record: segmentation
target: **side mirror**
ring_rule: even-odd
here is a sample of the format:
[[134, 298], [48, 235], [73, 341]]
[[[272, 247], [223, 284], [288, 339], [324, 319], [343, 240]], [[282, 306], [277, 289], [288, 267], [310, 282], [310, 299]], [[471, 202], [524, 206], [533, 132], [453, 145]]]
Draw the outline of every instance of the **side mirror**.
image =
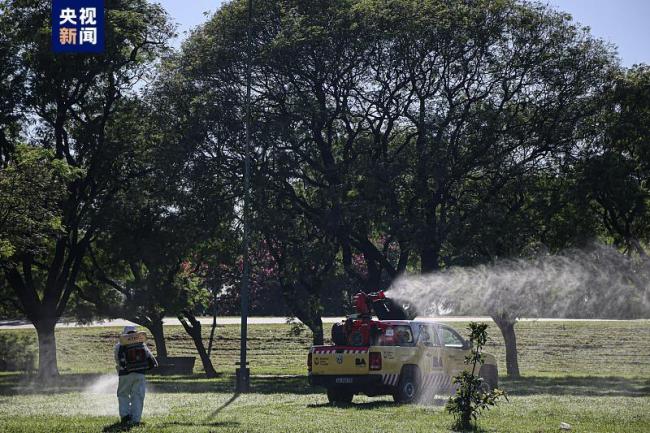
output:
[[463, 340], [463, 342], [462, 349], [467, 350], [471, 349], [472, 348], [472, 344], [471, 341], [467, 340]]

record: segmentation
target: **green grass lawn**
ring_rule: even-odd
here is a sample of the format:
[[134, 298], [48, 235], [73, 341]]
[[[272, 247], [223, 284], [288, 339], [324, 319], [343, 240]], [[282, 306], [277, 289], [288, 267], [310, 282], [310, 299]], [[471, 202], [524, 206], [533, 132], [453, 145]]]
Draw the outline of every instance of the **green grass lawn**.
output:
[[[330, 407], [322, 390], [307, 387], [305, 375], [306, 351], [310, 343], [308, 336], [292, 337], [287, 325], [251, 325], [250, 329], [249, 356], [252, 373], [252, 393], [238, 396], [233, 393], [234, 363], [238, 355], [238, 326], [219, 326], [214, 362], [221, 377], [211, 380], [201, 378], [199, 365], [191, 377], [151, 377], [145, 405], [144, 424], [130, 431], [139, 432], [446, 432], [453, 421], [440, 404], [409, 406], [396, 406], [389, 397], [377, 398], [356, 397], [349, 407]], [[571, 423], [573, 432], [650, 432], [650, 321], [624, 322], [521, 322], [517, 327], [522, 379], [513, 381], [501, 376], [502, 385], [509, 393], [509, 401], [486, 413], [478, 425], [485, 432], [559, 432], [559, 422]], [[119, 330], [111, 328], [78, 328], [57, 330], [60, 369], [63, 374], [56, 386], [47, 387], [33, 382], [29, 377], [8, 373], [0, 375], [0, 432], [100, 432], [117, 431], [117, 404], [112, 387], [115, 382], [111, 351]], [[193, 345], [180, 327], [166, 327], [170, 355], [192, 355]], [[496, 354], [504, 373], [502, 342], [495, 327], [491, 327], [492, 340], [487, 351]], [[465, 324], [455, 324], [460, 330]]]

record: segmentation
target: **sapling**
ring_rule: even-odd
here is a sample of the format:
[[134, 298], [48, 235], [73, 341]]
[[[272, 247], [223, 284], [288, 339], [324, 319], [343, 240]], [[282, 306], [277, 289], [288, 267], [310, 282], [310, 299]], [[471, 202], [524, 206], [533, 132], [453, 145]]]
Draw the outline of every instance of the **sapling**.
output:
[[500, 398], [508, 399], [506, 393], [498, 388], [492, 389], [478, 374], [484, 361], [482, 350], [487, 340], [487, 324], [471, 322], [468, 327], [470, 333], [471, 353], [465, 357], [465, 364], [471, 365], [471, 369], [463, 371], [452, 379], [456, 387], [456, 394], [450, 398], [446, 405], [446, 410], [454, 416], [455, 420], [453, 428], [459, 430], [472, 429], [472, 421], [476, 421], [481, 411], [495, 405]]

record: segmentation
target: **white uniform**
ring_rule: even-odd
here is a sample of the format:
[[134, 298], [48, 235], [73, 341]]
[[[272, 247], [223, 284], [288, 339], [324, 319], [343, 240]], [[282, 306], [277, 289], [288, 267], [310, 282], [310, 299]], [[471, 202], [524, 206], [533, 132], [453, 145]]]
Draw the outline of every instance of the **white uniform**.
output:
[[[114, 356], [116, 364], [116, 369], [119, 375], [119, 381], [117, 390], [117, 394], [119, 405], [119, 415], [123, 421], [129, 417], [131, 422], [139, 423], [141, 419], [146, 389], [146, 382], [144, 372], [128, 372], [120, 366], [118, 353], [121, 346], [117, 343], [114, 348]], [[152, 360], [153, 365], [157, 366], [157, 362], [145, 343], [144, 347], [148, 358]]]

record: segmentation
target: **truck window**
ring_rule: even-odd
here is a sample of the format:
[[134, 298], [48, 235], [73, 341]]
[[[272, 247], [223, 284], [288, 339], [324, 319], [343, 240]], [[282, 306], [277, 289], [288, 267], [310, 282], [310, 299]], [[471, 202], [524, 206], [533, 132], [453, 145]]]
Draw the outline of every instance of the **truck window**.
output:
[[441, 331], [443, 343], [445, 347], [458, 348], [462, 348], [464, 345], [464, 341], [462, 337], [454, 330], [450, 328], [445, 327], [441, 327]]
[[390, 327], [385, 331], [385, 335], [382, 335], [379, 339], [379, 345], [392, 346], [411, 346], [414, 344], [414, 340], [412, 332], [410, 326], [406, 325], [396, 325]]
[[397, 345], [411, 345], [414, 343], [413, 336], [410, 326], [404, 325], [394, 326], [395, 332]]
[[420, 325], [419, 330], [418, 343], [428, 347], [440, 346], [439, 340], [434, 328], [428, 325]]

